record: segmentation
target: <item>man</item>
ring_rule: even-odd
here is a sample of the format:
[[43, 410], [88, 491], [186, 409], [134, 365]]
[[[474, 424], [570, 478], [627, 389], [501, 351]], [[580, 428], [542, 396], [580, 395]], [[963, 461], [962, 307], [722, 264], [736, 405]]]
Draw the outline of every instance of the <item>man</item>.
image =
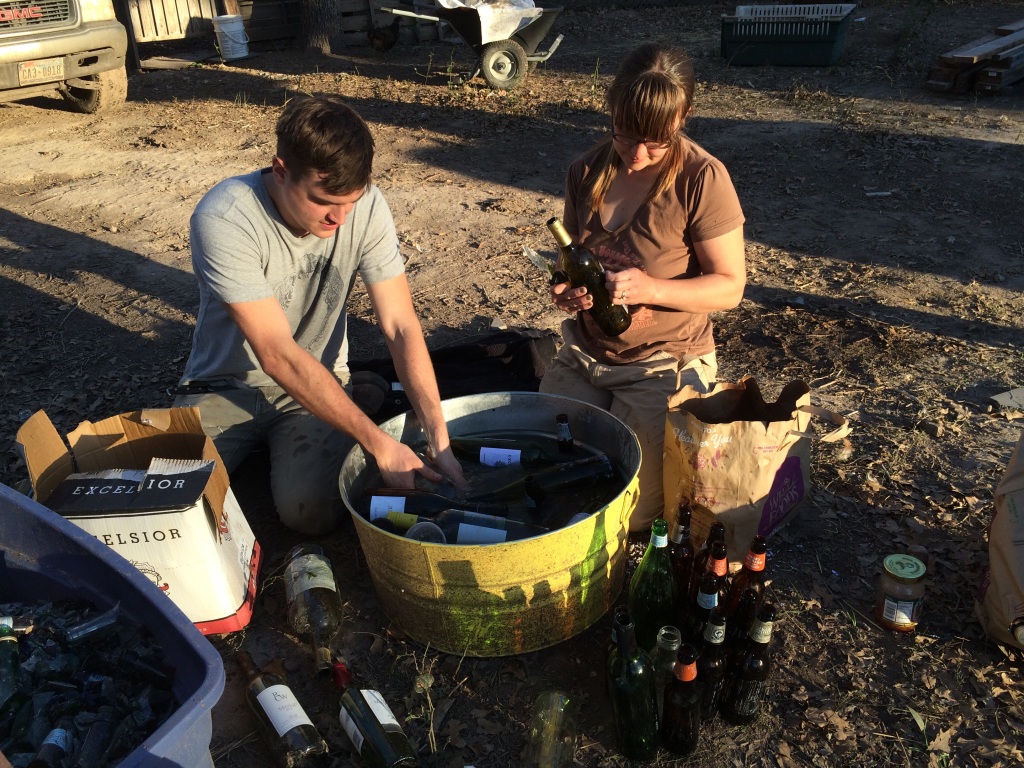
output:
[[225, 180], [208, 192], [192, 215], [190, 230], [193, 266], [200, 288], [200, 305], [191, 352], [174, 404], [199, 406], [203, 426], [231, 471], [259, 443], [270, 449], [272, 491], [279, 516], [286, 526], [309, 536], [327, 533], [338, 523], [338, 476], [342, 460], [356, 441], [375, 459], [387, 486], [411, 488], [417, 473], [437, 482], [442, 476], [408, 447], [383, 432], [348, 396], [346, 304], [357, 274], [362, 278], [400, 379], [426, 435], [436, 468], [460, 484], [463, 473], [451, 452], [432, 365], [412, 301], [391, 213], [380, 191], [370, 183], [374, 144], [367, 125], [355, 111], [335, 98], [308, 98], [288, 103], [277, 124], [277, 150], [269, 168]]

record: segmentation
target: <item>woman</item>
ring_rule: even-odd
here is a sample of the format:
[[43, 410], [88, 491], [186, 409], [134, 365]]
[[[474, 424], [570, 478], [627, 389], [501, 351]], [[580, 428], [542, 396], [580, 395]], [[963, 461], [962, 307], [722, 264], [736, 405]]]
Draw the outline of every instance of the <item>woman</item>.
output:
[[710, 313], [738, 306], [745, 286], [743, 213], [726, 167], [682, 133], [692, 109], [695, 71], [682, 49], [647, 43], [626, 56], [605, 98], [612, 122], [612, 134], [572, 164], [567, 175], [564, 224], [572, 238], [592, 251], [607, 269], [607, 286], [614, 303], [629, 307], [632, 325], [618, 337], [605, 336], [586, 311], [593, 303], [585, 288], [571, 288], [566, 282], [551, 287], [551, 298], [558, 308], [577, 315], [562, 324], [563, 345], [541, 383], [540, 392], [573, 396], [608, 410], [635, 430], [642, 448], [638, 501], [629, 525], [632, 531], [646, 530], [664, 512], [662, 460], [667, 397], [687, 384], [705, 392], [718, 374]]

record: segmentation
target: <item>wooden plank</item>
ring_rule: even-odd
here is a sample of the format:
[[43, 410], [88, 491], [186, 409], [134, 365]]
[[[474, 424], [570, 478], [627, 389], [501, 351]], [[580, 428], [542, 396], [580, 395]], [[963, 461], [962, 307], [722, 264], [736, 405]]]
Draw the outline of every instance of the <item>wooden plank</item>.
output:
[[977, 82], [989, 83], [1003, 85], [1008, 85], [1017, 82], [1024, 77], [1024, 64], [1021, 64], [1014, 68], [1006, 69], [983, 68], [977, 75]]
[[1019, 19], [1017, 21], [1002, 25], [996, 28], [995, 32], [1002, 35], [1011, 34], [1018, 31], [1024, 30], [1024, 19]]
[[940, 56], [940, 62], [944, 64], [965, 64], [978, 63], [995, 55], [1000, 52], [1024, 43], [1024, 30], [1003, 36], [990, 36], [986, 43], [981, 40], [970, 43]]
[[240, 7], [238, 0], [219, 0], [220, 8], [224, 15], [241, 15]]

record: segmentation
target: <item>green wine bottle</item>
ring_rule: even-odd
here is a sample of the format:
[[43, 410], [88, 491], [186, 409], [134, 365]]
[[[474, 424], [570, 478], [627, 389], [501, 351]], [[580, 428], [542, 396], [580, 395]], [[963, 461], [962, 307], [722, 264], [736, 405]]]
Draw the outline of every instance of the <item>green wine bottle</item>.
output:
[[638, 646], [632, 617], [628, 610], [615, 613], [613, 628], [614, 644], [609, 653], [608, 662], [608, 687], [611, 700], [615, 727], [620, 750], [628, 759], [650, 761], [656, 756], [658, 745], [658, 715], [656, 706], [654, 669], [647, 653]]
[[605, 269], [595, 255], [584, 247], [574, 244], [560, 219], [554, 216], [546, 223], [561, 250], [557, 269], [563, 273], [574, 288], [585, 287], [593, 300], [593, 305], [588, 311], [603, 333], [613, 337], [621, 335], [631, 325], [631, 315], [624, 306], [613, 304], [605, 283]]
[[449, 498], [440, 494], [422, 490], [395, 488], [374, 488], [367, 493], [369, 500], [369, 518], [372, 522], [381, 518], [386, 518], [389, 512], [398, 512], [425, 517], [430, 517], [448, 509], [458, 509], [495, 515], [506, 515], [509, 511], [507, 505], [474, 500], [466, 501]]
[[599, 482], [616, 478], [617, 472], [609, 457], [604, 454], [597, 454], [592, 456], [555, 465], [532, 473], [496, 489], [474, 495], [471, 499], [477, 501], [518, 500], [525, 502], [529, 506], [537, 506], [549, 496], [560, 491], [592, 485]]
[[635, 621], [637, 642], [644, 648], [654, 647], [659, 627], [674, 624], [677, 606], [677, 586], [668, 549], [667, 522], [662, 518], [653, 521], [650, 542], [631, 580], [627, 603]]
[[450, 438], [450, 445], [455, 456], [463, 460], [474, 461], [486, 466], [500, 466], [517, 465], [530, 466], [552, 464], [558, 457], [552, 457], [540, 446], [533, 442], [519, 438], [488, 436], [461, 436]]
[[420, 765], [414, 749], [393, 712], [378, 691], [356, 686], [343, 661], [335, 661], [334, 666], [333, 681], [343, 691], [340, 701], [339, 721], [363, 763], [371, 768], [412, 768]]

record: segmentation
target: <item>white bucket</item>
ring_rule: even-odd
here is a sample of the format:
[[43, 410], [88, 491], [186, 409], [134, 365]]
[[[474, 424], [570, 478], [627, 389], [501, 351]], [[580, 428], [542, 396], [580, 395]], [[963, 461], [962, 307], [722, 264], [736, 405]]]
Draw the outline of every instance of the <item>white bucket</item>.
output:
[[247, 45], [249, 41], [244, 29], [242, 17], [238, 14], [214, 16], [212, 20], [214, 27], [219, 51], [223, 60], [228, 61], [244, 58], [249, 55]]

